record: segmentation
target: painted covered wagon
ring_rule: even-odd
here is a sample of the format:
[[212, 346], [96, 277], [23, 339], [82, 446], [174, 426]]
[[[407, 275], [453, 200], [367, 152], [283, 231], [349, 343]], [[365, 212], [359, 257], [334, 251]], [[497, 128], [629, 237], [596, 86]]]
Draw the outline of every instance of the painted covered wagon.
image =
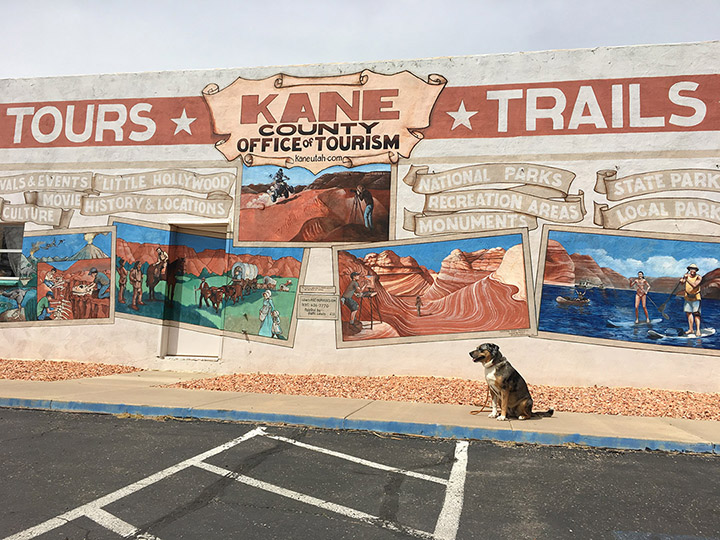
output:
[[226, 286], [226, 298], [231, 299], [234, 304], [245, 296], [249, 294], [254, 290], [258, 288], [257, 278], [258, 274], [258, 269], [256, 265], [238, 261], [231, 267], [231, 283]]

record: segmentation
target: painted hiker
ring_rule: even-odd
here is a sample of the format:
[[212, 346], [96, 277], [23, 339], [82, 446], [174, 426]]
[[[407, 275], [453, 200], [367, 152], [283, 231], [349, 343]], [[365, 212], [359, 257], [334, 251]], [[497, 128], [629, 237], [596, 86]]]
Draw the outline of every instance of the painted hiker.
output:
[[[701, 336], [701, 310], [700, 305], [701, 299], [700, 286], [702, 279], [698, 274], [699, 268], [693, 263], [687, 267], [688, 272], [680, 279], [680, 283], [684, 283], [685, 287], [684, 298], [684, 311], [687, 317], [688, 323], [688, 335], [693, 335]], [[697, 330], [694, 332], [693, 327]]]
[[359, 272], [352, 272], [350, 275], [351, 280], [340, 298], [341, 303], [342, 303], [348, 307], [351, 313], [349, 322], [350, 326], [357, 328], [356, 318], [359, 307], [358, 302], [352, 297], [361, 295], [362, 287], [358, 280]]
[[635, 288], [636, 292], [635, 301], [635, 323], [639, 323], [639, 307], [641, 303], [645, 314], [646, 322], [650, 322], [648, 311], [646, 306], [647, 298], [647, 294], [650, 289], [650, 283], [645, 279], [643, 271], [639, 271], [636, 279], [631, 277], [630, 282], [631, 287]]
[[354, 192], [358, 201], [365, 204], [365, 208], [363, 214], [365, 228], [371, 230], [373, 226], [372, 219], [372, 215], [374, 207], [374, 200], [372, 194], [363, 185], [359, 185]]

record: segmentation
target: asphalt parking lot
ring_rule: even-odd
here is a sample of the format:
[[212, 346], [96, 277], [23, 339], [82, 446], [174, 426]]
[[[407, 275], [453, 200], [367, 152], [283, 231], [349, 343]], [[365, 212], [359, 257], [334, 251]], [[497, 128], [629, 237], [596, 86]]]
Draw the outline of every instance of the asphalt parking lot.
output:
[[78, 539], [133, 538], [185, 539], [274, 538], [354, 539], [417, 538], [609, 538], [619, 540], [684, 540], [717, 538], [720, 527], [720, 461], [717, 456], [668, 454], [656, 452], [622, 452], [387, 435], [359, 432], [215, 422], [165, 420], [10, 409], [0, 409], [0, 440], [2, 444], [0, 538]]

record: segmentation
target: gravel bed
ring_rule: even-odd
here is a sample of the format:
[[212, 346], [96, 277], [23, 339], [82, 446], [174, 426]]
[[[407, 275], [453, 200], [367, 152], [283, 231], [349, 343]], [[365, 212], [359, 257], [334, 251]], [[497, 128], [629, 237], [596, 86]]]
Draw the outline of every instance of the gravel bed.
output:
[[[393, 376], [381, 377], [309, 375], [232, 374], [182, 382], [166, 387], [256, 393], [317, 396], [387, 401], [397, 401], [480, 406], [485, 403], [487, 387], [483, 381], [433, 377], [415, 377]], [[534, 410], [554, 409], [558, 411], [630, 416], [681, 418], [720, 421], [720, 393], [707, 393], [631, 388], [589, 387], [560, 387], [529, 385], [534, 402]], [[0, 379], [16, 379], [40, 381], [58, 381], [143, 371], [132, 366], [58, 361], [21, 361], [0, 359]]]
[[[181, 388], [258, 393], [350, 398], [389, 401], [399, 401], [482, 406], [485, 402], [487, 386], [483, 381], [432, 377], [403, 377], [399, 376], [377, 377], [310, 375], [234, 374], [183, 382], [171, 386]], [[720, 421], [720, 393], [706, 393], [630, 388], [590, 387], [556, 387], [536, 385], [529, 385], [534, 402], [534, 410], [540, 411], [552, 408], [558, 411], [630, 416], [663, 417]]]
[[93, 363], [85, 363], [62, 361], [32, 360], [33, 361], [0, 359], [0, 379], [28, 380], [37, 381], [57, 381], [87, 378], [142, 371], [141, 369], [130, 366]]

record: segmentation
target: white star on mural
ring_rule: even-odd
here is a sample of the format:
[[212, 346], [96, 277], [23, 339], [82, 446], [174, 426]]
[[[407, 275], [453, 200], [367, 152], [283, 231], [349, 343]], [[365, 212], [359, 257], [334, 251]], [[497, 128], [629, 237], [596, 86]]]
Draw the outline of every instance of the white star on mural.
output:
[[458, 127], [460, 125], [466, 126], [468, 129], [473, 130], [470, 122], [470, 118], [479, 112], [477, 111], [472, 112], [465, 109], [464, 101], [461, 101], [459, 108], [456, 112], [452, 112], [448, 111], [447, 114], [451, 116], [454, 120], [451, 131]]
[[185, 108], [184, 107], [180, 118], [170, 119], [176, 124], [176, 128], [173, 135], [177, 135], [180, 131], [184, 131], [191, 135], [192, 135], [190, 126], [197, 118], [188, 118]]

